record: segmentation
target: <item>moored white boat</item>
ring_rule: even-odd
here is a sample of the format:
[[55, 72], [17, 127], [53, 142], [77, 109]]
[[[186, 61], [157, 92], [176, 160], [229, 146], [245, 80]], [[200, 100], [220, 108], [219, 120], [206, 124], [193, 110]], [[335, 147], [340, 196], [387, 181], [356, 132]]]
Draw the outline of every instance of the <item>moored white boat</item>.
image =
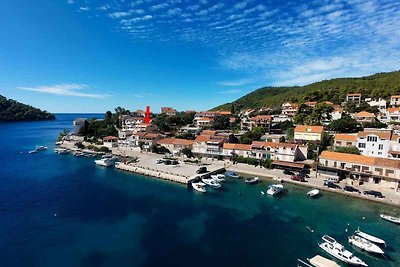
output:
[[207, 192], [206, 187], [205, 189], [205, 184], [201, 182], [196, 182], [198, 183], [192, 183], [193, 190], [194, 188], [195, 190], [203, 193]]
[[203, 178], [202, 181], [204, 183], [215, 189], [221, 188], [221, 184], [214, 180], [215, 179], [209, 178]]
[[311, 197], [315, 197], [319, 195], [320, 191], [317, 189], [313, 189], [307, 192], [307, 196]]
[[360, 231], [359, 227], [355, 232], [355, 234], [364, 238], [374, 243], [381, 245], [386, 246], [386, 244], [385, 240], [382, 239], [371, 235], [364, 232]]
[[283, 185], [279, 184], [273, 184], [268, 187], [267, 194], [271, 195], [275, 195], [280, 193], [283, 189]]
[[253, 178], [249, 178], [245, 180], [245, 183], [252, 184], [254, 184], [258, 182], [259, 181], [259, 177], [251, 177]]
[[380, 247], [364, 238], [357, 235], [353, 235], [348, 237], [348, 242], [353, 245], [361, 249], [362, 250], [372, 253], [380, 254], [384, 254], [384, 252]]
[[227, 176], [231, 178], [240, 178], [240, 176], [235, 172], [227, 172], [226, 175]]
[[109, 167], [114, 165], [115, 163], [114, 159], [110, 158], [104, 158], [102, 159], [96, 160], [94, 161], [96, 164], [97, 165], [105, 167]]
[[59, 154], [67, 154], [70, 152], [66, 149], [62, 148], [57, 148], [53, 151]]
[[320, 244], [319, 243], [320, 248], [332, 256], [344, 262], [352, 265], [361, 266], [368, 266], [367, 264], [347, 250], [339, 243], [333, 238], [327, 235], [325, 235], [321, 238], [325, 241]]
[[380, 217], [385, 220], [396, 224], [400, 224], [400, 217], [397, 217], [389, 215], [384, 214], [380, 214]]
[[221, 174], [217, 174], [215, 175], [211, 175], [211, 178], [218, 182], [222, 182], [225, 181], [225, 175]]

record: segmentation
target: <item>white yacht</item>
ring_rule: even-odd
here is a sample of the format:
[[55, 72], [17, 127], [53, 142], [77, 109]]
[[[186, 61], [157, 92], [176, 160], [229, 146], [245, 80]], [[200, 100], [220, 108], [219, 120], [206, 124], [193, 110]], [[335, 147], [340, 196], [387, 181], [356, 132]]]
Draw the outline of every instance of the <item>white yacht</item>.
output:
[[34, 150], [32, 150], [27, 153], [31, 154], [38, 153], [38, 150], [36, 149]]
[[384, 254], [384, 252], [380, 247], [364, 238], [357, 235], [353, 235], [348, 237], [348, 242], [353, 245], [361, 249], [362, 250], [372, 253], [380, 254]]
[[384, 214], [380, 214], [380, 217], [385, 220], [396, 224], [400, 224], [400, 217], [397, 217], [389, 215]]
[[194, 188], [195, 190], [203, 193], [207, 192], [205, 186], [207, 184], [200, 182], [196, 182], [198, 183], [192, 183], [193, 190]]
[[386, 244], [385, 240], [382, 239], [371, 235], [364, 232], [360, 231], [359, 227], [355, 232], [356, 235], [363, 237], [363, 238], [376, 244], [386, 246]]
[[313, 189], [307, 192], [307, 196], [311, 197], [315, 197], [319, 195], [320, 191], [317, 189]]
[[280, 193], [283, 189], [283, 185], [279, 184], [273, 184], [268, 187], [267, 194], [271, 195], [275, 195]]
[[115, 164], [115, 160], [112, 158], [103, 158], [101, 159], [93, 161], [97, 164], [96, 165], [107, 167], [113, 166]]
[[36, 150], [39, 151], [43, 151], [48, 149], [48, 147], [46, 146], [39, 145], [41, 146], [36, 146]]
[[246, 179], [245, 178], [245, 183], [250, 184], [254, 184], [258, 182], [259, 181], [259, 177], [254, 177]]
[[214, 180], [215, 179], [209, 178], [203, 178], [202, 181], [204, 183], [215, 189], [221, 188], [221, 184]]
[[225, 175], [221, 174], [217, 174], [215, 175], [211, 175], [211, 178], [218, 182], [222, 182], [225, 181]]
[[367, 264], [354, 255], [349, 251], [347, 250], [333, 238], [325, 234], [322, 238], [324, 242], [320, 244], [318, 246], [332, 256], [342, 261], [351, 265], [362, 266], [368, 266]]

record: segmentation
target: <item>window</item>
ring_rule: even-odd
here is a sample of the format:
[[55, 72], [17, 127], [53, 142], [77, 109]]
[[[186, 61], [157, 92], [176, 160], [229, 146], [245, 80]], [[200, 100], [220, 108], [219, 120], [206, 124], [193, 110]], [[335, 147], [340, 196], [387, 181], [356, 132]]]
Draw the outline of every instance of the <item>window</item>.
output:
[[366, 146], [366, 144], [364, 143], [359, 143], [358, 147], [361, 148], [365, 148]]
[[375, 136], [368, 136], [367, 139], [368, 142], [376, 142], [377, 141], [377, 137]]
[[379, 145], [378, 149], [381, 150], [383, 149], [383, 144], [379, 144]]

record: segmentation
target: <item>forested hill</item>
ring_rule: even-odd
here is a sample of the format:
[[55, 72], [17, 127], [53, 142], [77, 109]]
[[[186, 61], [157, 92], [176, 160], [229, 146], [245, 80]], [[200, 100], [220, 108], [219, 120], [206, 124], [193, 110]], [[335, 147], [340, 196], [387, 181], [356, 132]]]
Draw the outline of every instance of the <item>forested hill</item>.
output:
[[395, 72], [380, 73], [369, 76], [357, 78], [339, 78], [328, 80], [318, 82], [304, 86], [284, 87], [266, 87], [258, 89], [242, 97], [231, 103], [227, 103], [214, 108], [212, 110], [231, 110], [233, 104], [235, 110], [247, 108], [259, 108], [267, 106], [276, 106], [288, 101], [294, 102], [319, 101], [330, 101], [336, 104], [343, 102], [347, 93], [352, 93], [361, 92], [363, 98], [372, 97], [377, 97], [388, 98], [394, 94], [400, 94], [400, 71], [393, 71]]
[[0, 121], [23, 121], [46, 120], [50, 120], [55, 119], [54, 115], [46, 111], [41, 110], [28, 105], [23, 104], [11, 99], [8, 99], [0, 94]]

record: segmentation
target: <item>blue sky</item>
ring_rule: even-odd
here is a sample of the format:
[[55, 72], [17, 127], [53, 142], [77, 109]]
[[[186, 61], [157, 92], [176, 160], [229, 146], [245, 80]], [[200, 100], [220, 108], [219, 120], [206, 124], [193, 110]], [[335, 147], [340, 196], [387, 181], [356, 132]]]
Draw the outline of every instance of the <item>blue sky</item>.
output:
[[358, 76], [400, 69], [400, 2], [393, 0], [323, 0], [264, 1], [158, 0], [1, 0], [0, 5], [0, 94], [54, 112], [102, 112], [121, 106], [131, 109], [144, 108], [148, 103], [155, 112], [162, 106], [171, 106], [181, 110], [191, 109], [204, 110], [235, 99], [261, 86], [302, 85], [333, 77]]

